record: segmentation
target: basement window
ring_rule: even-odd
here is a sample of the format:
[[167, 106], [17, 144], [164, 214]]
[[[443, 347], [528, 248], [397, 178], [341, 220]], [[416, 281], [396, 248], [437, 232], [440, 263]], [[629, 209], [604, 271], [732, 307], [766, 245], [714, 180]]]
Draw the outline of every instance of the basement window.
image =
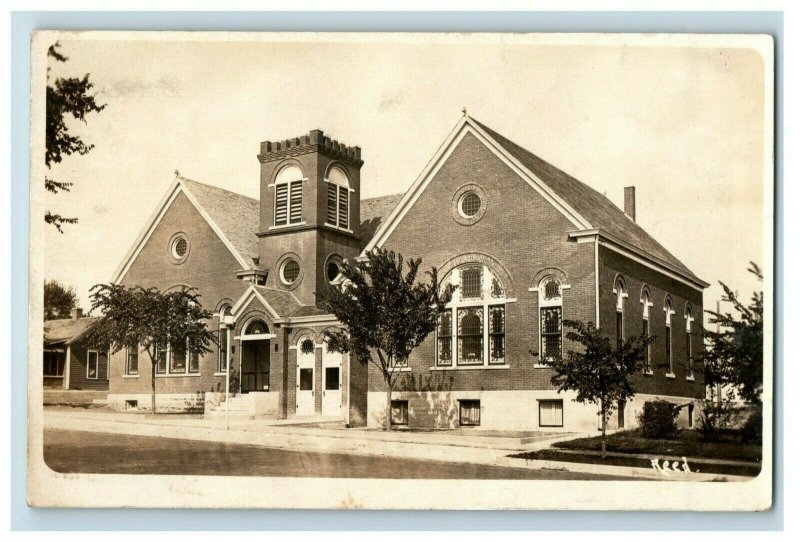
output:
[[408, 425], [408, 400], [393, 400], [391, 403], [391, 425]]
[[563, 427], [563, 400], [541, 400], [539, 403], [539, 427]]
[[480, 400], [459, 400], [459, 424], [462, 426], [480, 426], [480, 415], [481, 411]]

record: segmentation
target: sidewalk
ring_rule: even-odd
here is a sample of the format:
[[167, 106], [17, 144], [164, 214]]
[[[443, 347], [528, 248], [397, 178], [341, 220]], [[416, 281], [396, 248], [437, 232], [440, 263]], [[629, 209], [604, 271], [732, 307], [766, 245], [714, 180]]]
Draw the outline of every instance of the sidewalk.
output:
[[[524, 468], [564, 470], [579, 472], [664, 480], [664, 475], [650, 469], [591, 464], [509, 458], [510, 454], [542, 449], [559, 440], [575, 438], [574, 434], [541, 434], [534, 442], [522, 444], [519, 436], [485, 436], [472, 431], [411, 432], [315, 427], [275, 424], [264, 421], [241, 420], [231, 423], [230, 429], [224, 430], [224, 420], [210, 420], [188, 416], [167, 416], [161, 417], [93, 410], [67, 411], [45, 409], [44, 414], [44, 428], [192, 440], [197, 440], [311, 452], [321, 452], [428, 460]], [[742, 477], [693, 473], [683, 478], [677, 473], [674, 479], [739, 481]]]

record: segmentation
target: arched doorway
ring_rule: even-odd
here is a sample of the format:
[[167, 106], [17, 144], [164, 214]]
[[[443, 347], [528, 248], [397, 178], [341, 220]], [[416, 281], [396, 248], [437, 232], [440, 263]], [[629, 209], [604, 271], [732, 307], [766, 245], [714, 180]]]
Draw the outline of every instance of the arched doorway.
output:
[[308, 338], [303, 338], [298, 342], [297, 359], [296, 400], [296, 410], [295, 414], [298, 416], [311, 416], [315, 414], [315, 345], [312, 339]]
[[342, 412], [342, 353], [329, 350], [327, 340], [323, 345], [322, 368], [323, 372], [322, 385], [323, 391], [321, 412], [323, 416], [341, 416]]
[[270, 332], [268, 324], [260, 319], [254, 319], [247, 324], [241, 337], [241, 366], [240, 389], [241, 393], [269, 391], [270, 387], [269, 375], [270, 371], [270, 339], [275, 337]]

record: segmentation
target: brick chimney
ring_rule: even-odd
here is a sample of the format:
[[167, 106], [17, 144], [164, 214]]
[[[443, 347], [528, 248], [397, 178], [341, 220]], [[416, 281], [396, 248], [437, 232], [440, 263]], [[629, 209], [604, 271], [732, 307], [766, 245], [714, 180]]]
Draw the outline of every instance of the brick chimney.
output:
[[631, 218], [635, 223], [636, 219], [635, 186], [624, 187], [624, 210], [625, 214]]
[[70, 316], [74, 321], [83, 317], [83, 310], [80, 308], [76, 307], [71, 310]]

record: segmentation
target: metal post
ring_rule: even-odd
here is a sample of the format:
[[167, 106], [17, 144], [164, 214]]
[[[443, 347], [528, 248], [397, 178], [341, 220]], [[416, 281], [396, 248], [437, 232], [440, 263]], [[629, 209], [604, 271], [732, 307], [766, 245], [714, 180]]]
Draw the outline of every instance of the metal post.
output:
[[225, 413], [225, 427], [227, 431], [229, 428], [229, 400], [230, 378], [230, 370], [231, 358], [230, 354], [231, 350], [230, 337], [230, 326], [226, 323], [226, 374]]

